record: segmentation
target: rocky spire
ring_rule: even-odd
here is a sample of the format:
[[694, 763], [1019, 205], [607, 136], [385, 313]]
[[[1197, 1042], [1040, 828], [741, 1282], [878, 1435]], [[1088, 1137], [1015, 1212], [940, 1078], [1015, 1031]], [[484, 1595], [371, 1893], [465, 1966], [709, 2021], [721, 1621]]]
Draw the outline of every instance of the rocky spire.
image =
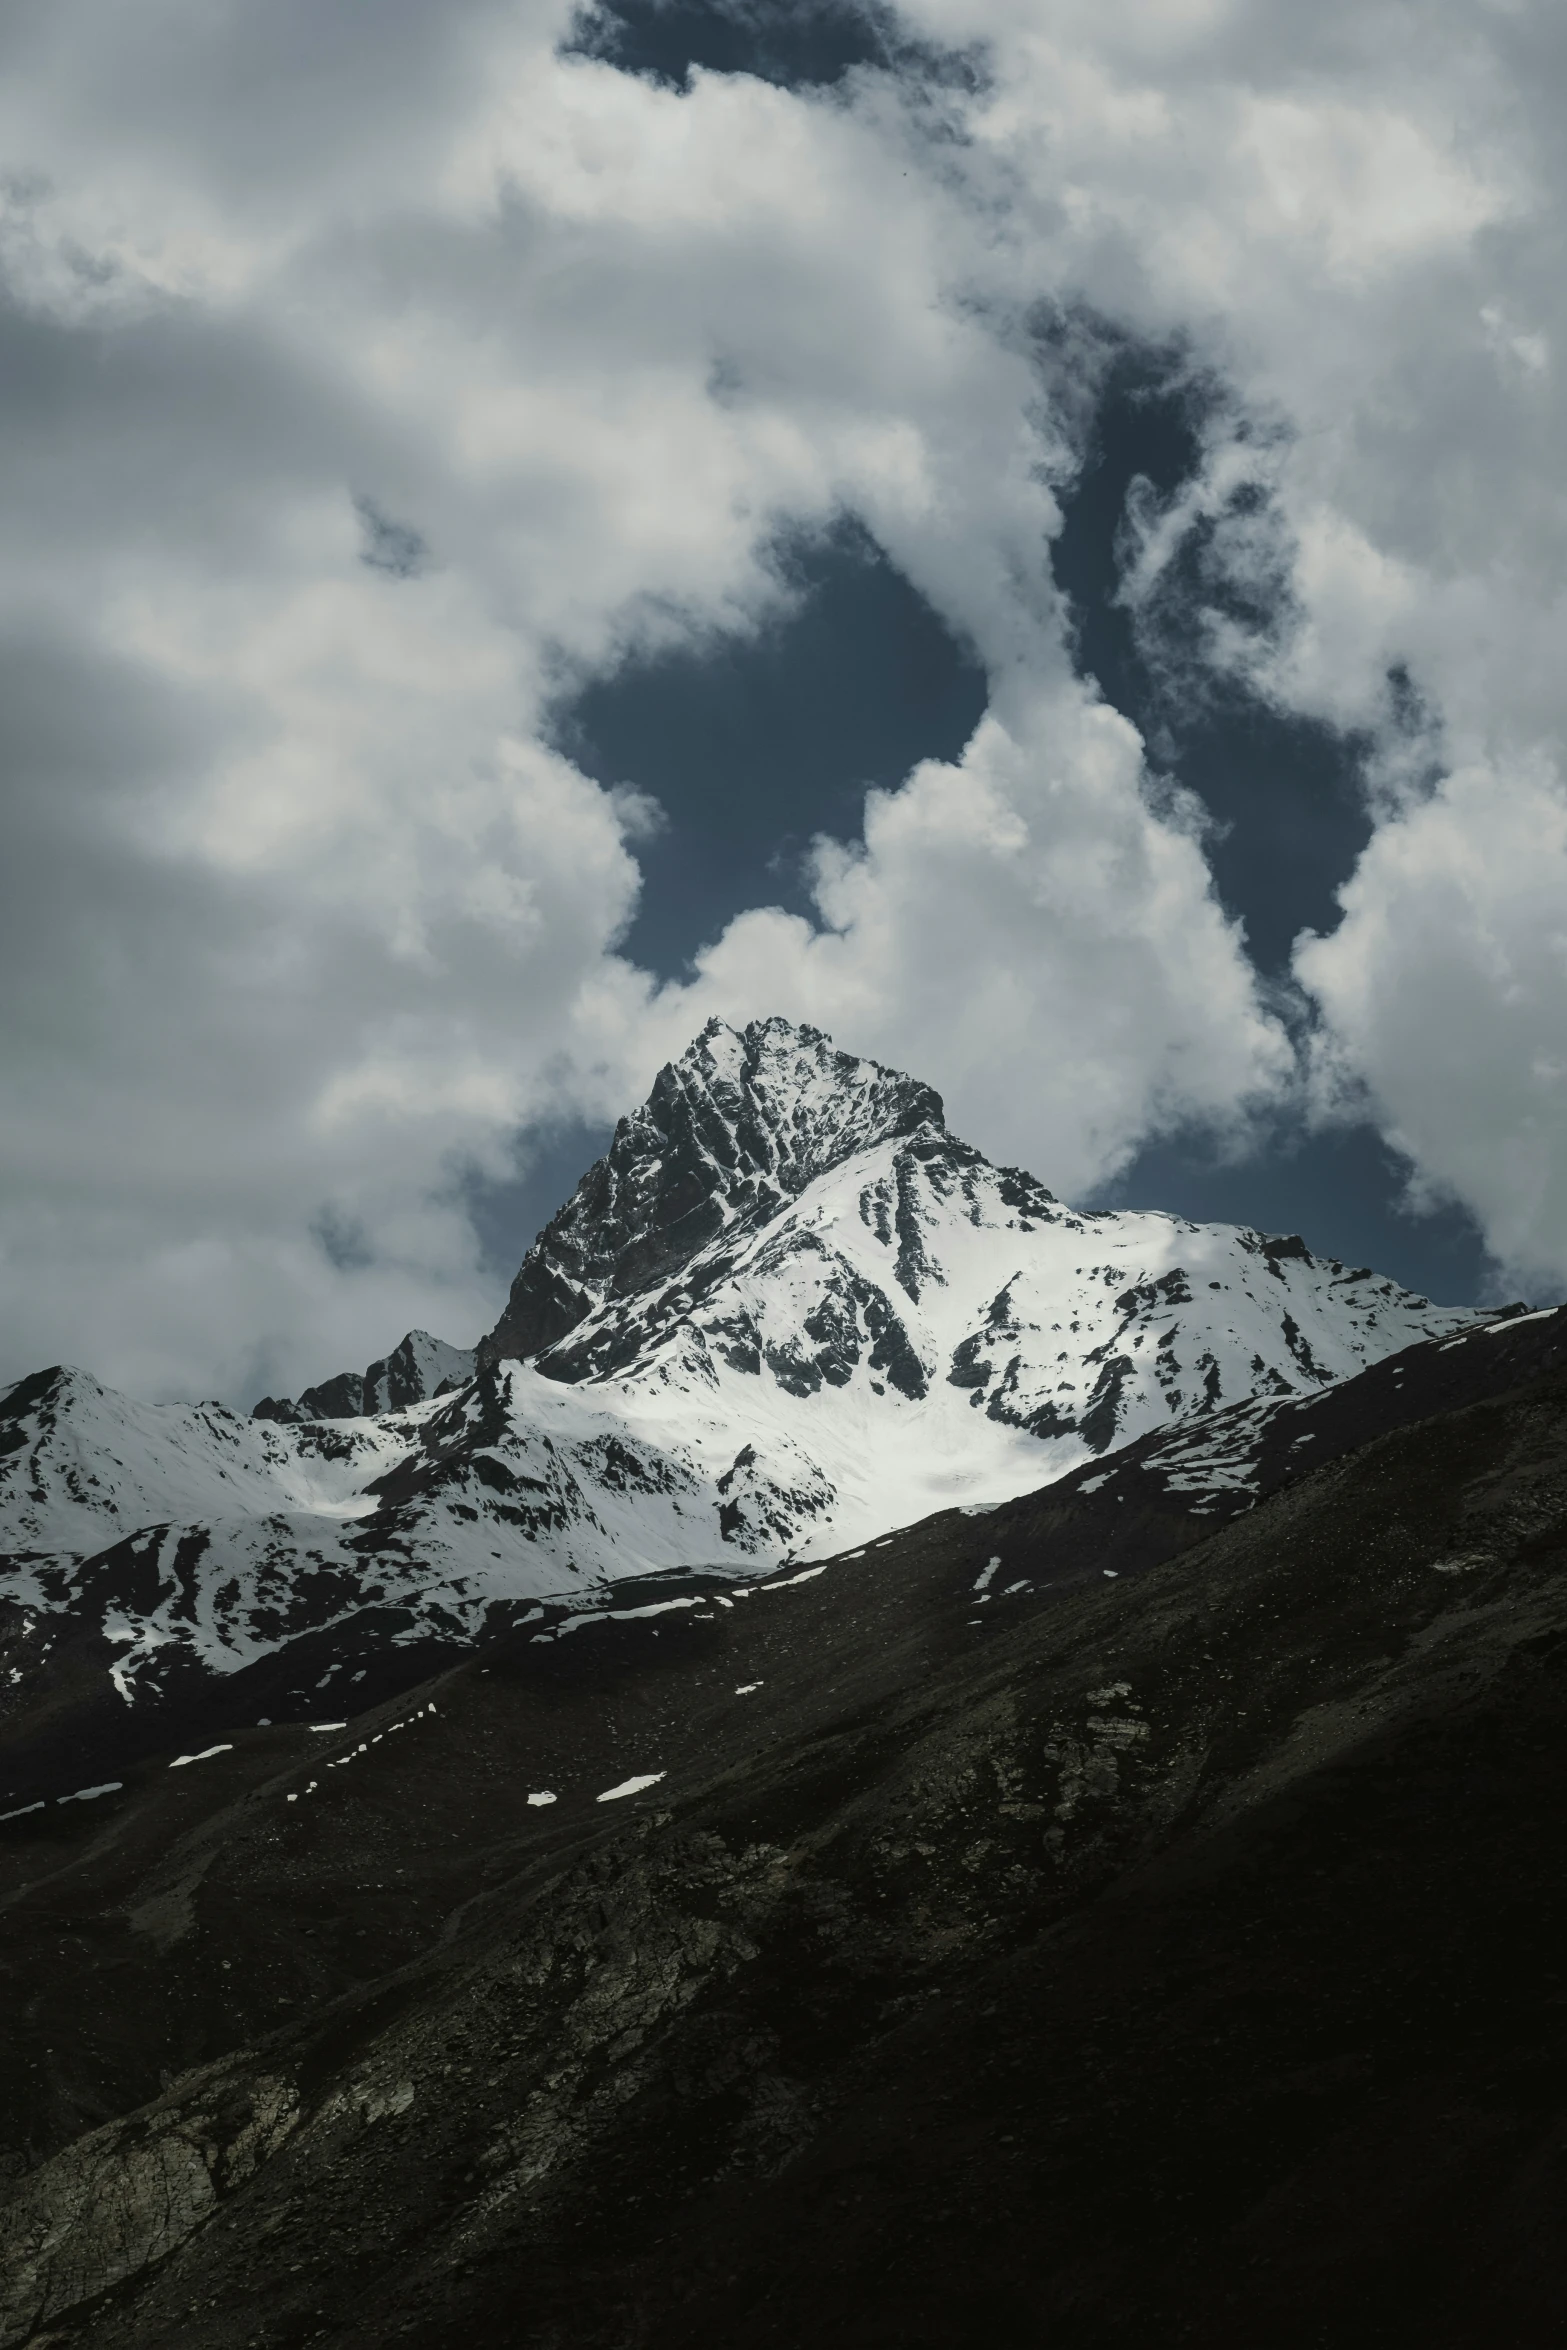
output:
[[929, 1127], [944, 1131], [943, 1104], [932, 1088], [906, 1075], [837, 1049], [822, 1031], [774, 1017], [735, 1030], [715, 1018], [682, 1055], [661, 1070], [644, 1105], [618, 1125], [609, 1152], [593, 1166], [527, 1254], [497, 1328], [479, 1343], [479, 1364], [535, 1356], [559, 1342], [607, 1297], [629, 1297], [669, 1277], [728, 1226], [749, 1230], [835, 1165], [878, 1142]]

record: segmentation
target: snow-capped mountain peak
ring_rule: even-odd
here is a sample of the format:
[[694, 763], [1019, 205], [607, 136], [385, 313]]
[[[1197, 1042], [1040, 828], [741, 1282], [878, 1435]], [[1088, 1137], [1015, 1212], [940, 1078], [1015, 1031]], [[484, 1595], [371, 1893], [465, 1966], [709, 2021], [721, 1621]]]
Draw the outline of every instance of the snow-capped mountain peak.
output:
[[1032, 1491], [1136, 1439], [1270, 1397], [1312, 1394], [1415, 1342], [1472, 1329], [1481, 1316], [1434, 1306], [1381, 1277], [1315, 1257], [1301, 1240], [1156, 1214], [1073, 1211], [1026, 1172], [997, 1166], [947, 1130], [939, 1097], [915, 1079], [839, 1050], [817, 1030], [771, 1019], [737, 1031], [715, 1022], [659, 1078], [528, 1254], [501, 1319], [475, 1356], [414, 1331], [385, 1359], [242, 1420], [215, 1407], [130, 1404], [80, 1375], [50, 1375], [0, 1395], [0, 1542], [17, 1606], [83, 1615], [123, 1648], [114, 1686], [127, 1698], [186, 1658], [221, 1673], [358, 1620], [376, 1642], [470, 1639], [550, 1596], [588, 1605], [616, 1581], [677, 1568], [751, 1574], [785, 1556], [821, 1558], [950, 1506], [983, 1507]]
[[645, 1104], [618, 1124], [611, 1146], [527, 1254], [498, 1325], [479, 1345], [480, 1362], [537, 1358], [548, 1375], [572, 1381], [606, 1366], [601, 1356], [590, 1361], [561, 1343], [592, 1315], [670, 1282], [717, 1239], [753, 1234], [819, 1177], [880, 1141], [946, 1128], [941, 1097], [919, 1080], [837, 1049], [820, 1030], [771, 1017], [737, 1031], [715, 1018], [678, 1060], [661, 1069]]

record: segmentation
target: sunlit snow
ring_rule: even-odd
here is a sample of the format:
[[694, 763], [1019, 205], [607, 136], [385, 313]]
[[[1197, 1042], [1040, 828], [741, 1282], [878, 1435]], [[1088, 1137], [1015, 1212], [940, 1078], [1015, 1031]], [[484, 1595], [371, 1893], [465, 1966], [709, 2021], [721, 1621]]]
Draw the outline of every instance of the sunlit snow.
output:
[[658, 1783], [667, 1775], [663, 1770], [651, 1773], [636, 1775], [599, 1794], [594, 1800], [600, 1802], [606, 1802], [632, 1796]]

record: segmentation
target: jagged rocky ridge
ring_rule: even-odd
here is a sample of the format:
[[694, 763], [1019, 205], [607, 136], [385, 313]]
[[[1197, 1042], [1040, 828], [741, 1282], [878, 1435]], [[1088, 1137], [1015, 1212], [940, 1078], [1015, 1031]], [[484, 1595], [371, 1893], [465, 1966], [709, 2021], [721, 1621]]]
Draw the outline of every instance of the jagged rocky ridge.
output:
[[780, 1558], [822, 1556], [948, 1505], [985, 1506], [1036, 1488], [1151, 1430], [1322, 1388], [1420, 1340], [1475, 1328], [1474, 1313], [1435, 1307], [1371, 1273], [1314, 1258], [1301, 1241], [1159, 1215], [1073, 1212], [1025, 1172], [994, 1166], [947, 1130], [938, 1096], [916, 1081], [839, 1051], [819, 1032], [774, 1019], [737, 1032], [715, 1023], [670, 1067], [530, 1253], [471, 1379], [443, 1395], [456, 1351], [417, 1333], [365, 1377], [369, 1401], [426, 1391], [397, 1409], [314, 1419], [311, 1396], [248, 1419], [213, 1405], [142, 1407], [67, 1369], [38, 1374], [0, 1396], [0, 1600], [36, 1627], [37, 1654], [72, 1638], [126, 1706], [197, 1674], [246, 1675], [257, 1713], [301, 1713], [328, 1692], [498, 1631], [546, 1602], [599, 1605], [619, 1580], [680, 1569], [747, 1575]]
[[390, 1355], [372, 1362], [363, 1373], [343, 1372], [302, 1392], [298, 1399], [265, 1396], [255, 1405], [252, 1416], [284, 1424], [377, 1415], [400, 1411], [425, 1399], [454, 1391], [474, 1374], [475, 1350], [456, 1348], [422, 1330], [410, 1331]]

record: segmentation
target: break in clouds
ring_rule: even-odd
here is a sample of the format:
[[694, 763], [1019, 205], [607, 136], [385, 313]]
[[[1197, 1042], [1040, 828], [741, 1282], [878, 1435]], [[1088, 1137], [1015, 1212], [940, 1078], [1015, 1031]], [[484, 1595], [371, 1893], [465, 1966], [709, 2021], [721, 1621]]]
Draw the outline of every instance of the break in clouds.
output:
[[[1415, 1197], [1464, 1204], [1511, 1287], [1567, 1284], [1567, 671], [1562, 664], [1565, 20], [1543, 1], [907, 0], [880, 63], [816, 89], [696, 72], [684, 90], [568, 48], [578, 20], [553, 0], [279, 0], [263, 10], [208, 0], [51, 0], [1, 27], [0, 750], [4, 781], [2, 1376], [65, 1357], [146, 1395], [293, 1388], [422, 1324], [467, 1343], [497, 1302], [464, 1206], [464, 1174], [505, 1175], [520, 1131], [619, 1112], [710, 1014], [800, 1016], [938, 1086], [957, 1130], [1070, 1195], [1104, 1182], [1148, 1136], [1198, 1123], [1233, 1141], [1282, 1103], [1321, 1119], [1368, 1115], [1409, 1162]], [[764, 628], [789, 592], [775, 551], [853, 516], [985, 666], [990, 708], [964, 754], [868, 801], [862, 840], [817, 844], [814, 925], [758, 903], [663, 987], [621, 954], [655, 806], [587, 780], [552, 743], [561, 694], [630, 656]], [[1291, 986], [1265, 990], [1212, 889], [1203, 823], [1078, 669], [1050, 555], [1104, 369], [1127, 344], [1173, 350], [1203, 392], [1203, 464], [1172, 502], [1138, 494], [1122, 531], [1123, 598], [1157, 660], [1163, 588], [1194, 580], [1172, 691], [1227, 678], [1352, 743], [1375, 824], [1331, 930], [1297, 941]]]

